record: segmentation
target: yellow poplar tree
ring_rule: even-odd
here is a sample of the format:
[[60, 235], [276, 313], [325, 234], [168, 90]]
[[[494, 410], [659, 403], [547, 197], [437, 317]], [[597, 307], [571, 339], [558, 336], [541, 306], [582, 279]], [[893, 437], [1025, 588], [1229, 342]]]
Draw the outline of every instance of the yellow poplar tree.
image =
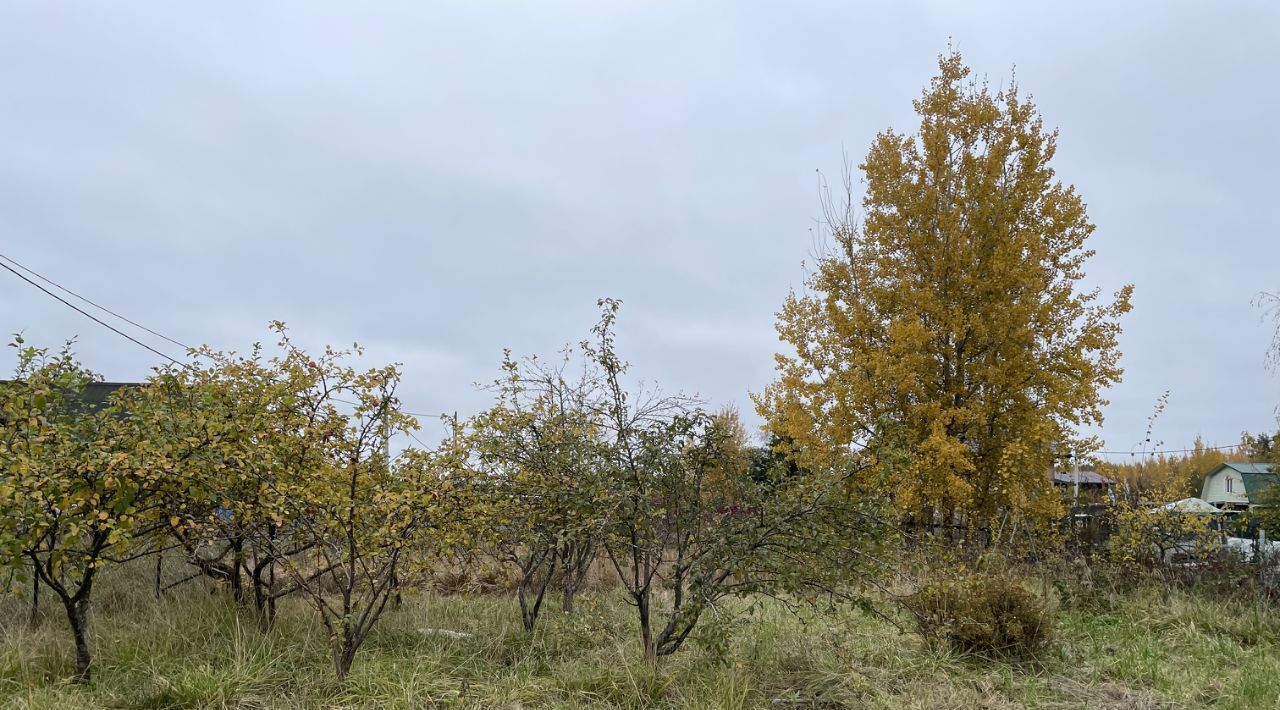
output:
[[973, 79], [957, 52], [939, 57], [939, 72], [914, 105], [921, 122], [914, 135], [887, 130], [877, 136], [860, 167], [865, 188], [861, 220], [855, 219], [852, 179], [845, 179], [846, 201], [826, 207], [832, 245], [816, 261], [803, 294], [790, 294], [778, 316], [777, 333], [795, 352], [777, 355], [778, 378], [755, 401], [770, 430], [802, 466], [815, 469], [840, 465], [856, 454], [891, 449], [901, 453], [891, 475], [880, 482], [902, 511], [929, 521], [963, 512], [978, 526], [1007, 513], [1044, 517], [1056, 508], [1049, 477], [1054, 448], [1087, 452], [1093, 443], [1076, 434], [1081, 426], [1101, 422], [1102, 390], [1120, 379], [1117, 317], [1129, 310], [1130, 285], [1104, 303], [1097, 292], [1078, 289], [1090, 251], [1084, 245], [1094, 228], [1078, 193], [1055, 178], [1056, 131], [1046, 131], [1033, 103], [1021, 96], [1015, 83], [998, 92]]

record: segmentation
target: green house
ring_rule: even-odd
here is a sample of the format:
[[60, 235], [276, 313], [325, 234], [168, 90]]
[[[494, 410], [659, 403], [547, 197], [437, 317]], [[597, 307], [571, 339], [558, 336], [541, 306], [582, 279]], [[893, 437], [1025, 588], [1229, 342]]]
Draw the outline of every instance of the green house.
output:
[[1262, 491], [1269, 486], [1280, 482], [1280, 473], [1271, 464], [1227, 462], [1218, 466], [1206, 474], [1202, 488], [1201, 498], [1223, 510], [1246, 510], [1260, 505]]

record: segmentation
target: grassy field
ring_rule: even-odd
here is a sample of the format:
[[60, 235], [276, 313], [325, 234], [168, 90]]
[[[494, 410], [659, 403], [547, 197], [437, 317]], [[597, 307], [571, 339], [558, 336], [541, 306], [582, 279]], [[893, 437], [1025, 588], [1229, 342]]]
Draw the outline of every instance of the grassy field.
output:
[[[158, 603], [138, 585], [119, 578], [103, 580], [93, 619], [95, 679], [82, 687], [65, 681], [72, 671], [69, 637], [59, 610], [49, 606], [46, 618], [33, 627], [26, 624], [26, 605], [12, 598], [0, 603], [0, 702], [4, 707], [49, 708], [323, 707], [622, 708], [878, 707], [883, 708], [1142, 708], [1171, 707], [1277, 708], [1280, 698], [1280, 615], [1256, 605], [1228, 604], [1176, 592], [1166, 600], [1154, 591], [1116, 597], [1090, 611], [1063, 610], [1053, 652], [1031, 663], [970, 660], [927, 647], [883, 620], [853, 611], [805, 617], [763, 601], [734, 620], [707, 624], [704, 637], [653, 668], [638, 660], [632, 611], [615, 591], [587, 594], [573, 618], [548, 609], [543, 627], [530, 637], [521, 630], [513, 599], [501, 596], [408, 595], [402, 609], [388, 613], [361, 651], [347, 685], [336, 684], [320, 626], [302, 604], [286, 603], [275, 631], [259, 634], [249, 613], [221, 595], [190, 587]], [[422, 630], [445, 629], [470, 634], [460, 639]]]

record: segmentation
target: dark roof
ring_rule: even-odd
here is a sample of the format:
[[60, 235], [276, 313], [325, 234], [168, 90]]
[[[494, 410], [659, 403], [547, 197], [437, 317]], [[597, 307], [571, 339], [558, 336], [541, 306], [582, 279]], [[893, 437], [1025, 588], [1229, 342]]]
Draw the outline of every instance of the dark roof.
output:
[[[1078, 474], [1078, 482], [1082, 485], [1107, 486], [1115, 485], [1113, 481], [1096, 473], [1097, 472], [1081, 470]], [[1074, 485], [1077, 480], [1077, 474], [1073, 472], [1053, 472], [1052, 477], [1054, 485]]]
[[[124, 388], [140, 387], [142, 383], [126, 382], [95, 382], [88, 382], [80, 394], [82, 402], [92, 409], [98, 409], [106, 406], [109, 402], [111, 395], [118, 390]], [[13, 380], [0, 380], [0, 385], [9, 384]]]
[[138, 387], [140, 383], [108, 382], [92, 382], [87, 384], [81, 393], [81, 397], [84, 402], [95, 408], [107, 405], [112, 394], [118, 390], [128, 387]]

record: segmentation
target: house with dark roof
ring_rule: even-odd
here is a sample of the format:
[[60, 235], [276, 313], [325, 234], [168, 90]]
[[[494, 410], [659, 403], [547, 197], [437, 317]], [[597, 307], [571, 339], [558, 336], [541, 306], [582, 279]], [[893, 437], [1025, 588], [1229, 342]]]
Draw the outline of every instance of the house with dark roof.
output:
[[99, 409], [108, 405], [111, 397], [116, 391], [125, 388], [133, 388], [140, 387], [141, 383], [125, 382], [102, 382], [94, 381], [86, 384], [80, 394], [81, 400], [92, 409]]
[[1229, 462], [1221, 464], [1206, 474], [1200, 498], [1226, 511], [1242, 511], [1257, 507], [1261, 502], [1261, 492], [1268, 487], [1280, 482], [1280, 473], [1270, 464]]
[[1099, 474], [1095, 471], [1081, 470], [1077, 472], [1069, 471], [1053, 471], [1052, 479], [1054, 486], [1074, 488], [1077, 484], [1081, 490], [1104, 491], [1115, 485], [1114, 481]]
[[[128, 382], [105, 382], [93, 381], [85, 384], [78, 394], [80, 403], [87, 411], [94, 411], [109, 405], [112, 394], [123, 388], [134, 388], [141, 387], [142, 383]], [[11, 384], [16, 381], [0, 379], [0, 386]], [[68, 407], [72, 407], [74, 400], [68, 402]]]
[[1104, 506], [1110, 498], [1115, 482], [1099, 474], [1094, 470], [1082, 468], [1070, 471], [1051, 471], [1052, 484], [1067, 504], [1073, 507], [1084, 506]]

